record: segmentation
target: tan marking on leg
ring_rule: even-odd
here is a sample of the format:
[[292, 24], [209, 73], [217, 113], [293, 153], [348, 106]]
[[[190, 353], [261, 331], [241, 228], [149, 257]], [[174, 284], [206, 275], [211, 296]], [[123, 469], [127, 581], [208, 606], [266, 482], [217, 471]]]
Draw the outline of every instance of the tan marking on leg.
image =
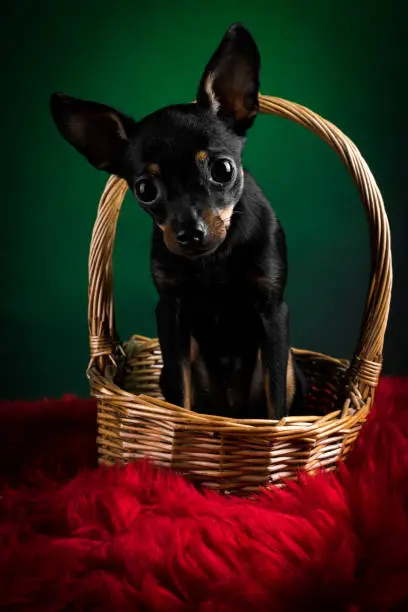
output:
[[274, 409], [272, 404], [270, 390], [268, 373], [267, 372], [264, 367], [264, 385], [267, 407], [268, 419], [272, 420], [276, 419], [276, 417]]
[[296, 390], [296, 384], [292, 352], [289, 350], [288, 358], [287, 375], [286, 381], [287, 397], [287, 408], [289, 409], [293, 402], [294, 397]]
[[187, 411], [192, 409], [191, 379], [191, 364], [189, 359], [188, 362], [183, 363], [182, 370], [183, 368], [183, 385], [184, 407]]
[[190, 336], [190, 349], [189, 354], [187, 360], [183, 362], [182, 366], [183, 380], [183, 386], [184, 408], [191, 411], [192, 409], [192, 369], [193, 357], [197, 356], [198, 350], [198, 346], [195, 340]]
[[276, 415], [272, 403], [270, 391], [269, 379], [269, 375], [267, 369], [262, 362], [263, 374], [263, 378], [264, 388], [267, 406], [268, 419], [272, 420], [276, 419]]
[[[286, 405], [289, 410], [293, 402], [296, 390], [296, 382], [293, 361], [293, 356], [290, 349], [288, 355], [288, 360], [286, 380]], [[268, 374], [266, 369], [263, 365], [264, 386], [267, 405], [268, 414], [268, 418], [272, 419], [276, 418], [275, 412], [273, 407], [270, 394], [270, 390], [268, 382]]]
[[199, 353], [199, 347], [197, 342], [194, 337], [191, 337], [190, 350], [190, 358], [192, 365], [198, 359]]

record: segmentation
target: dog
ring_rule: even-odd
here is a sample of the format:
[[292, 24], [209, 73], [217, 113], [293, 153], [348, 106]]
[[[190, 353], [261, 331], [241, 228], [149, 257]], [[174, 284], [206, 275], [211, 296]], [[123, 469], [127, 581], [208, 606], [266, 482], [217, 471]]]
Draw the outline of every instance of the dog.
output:
[[111, 107], [58, 93], [52, 94], [50, 102], [51, 114], [61, 135], [96, 168], [125, 179], [139, 204], [153, 219], [151, 273], [159, 298], [156, 310], [158, 333], [164, 364], [160, 380], [162, 392], [168, 402], [201, 412], [247, 419], [280, 419], [303, 410], [304, 380], [290, 347], [289, 312], [284, 296], [287, 277], [287, 261], [285, 235], [274, 211], [254, 179], [242, 166], [242, 155], [247, 133], [259, 112], [260, 56], [255, 40], [242, 24], [233, 24], [227, 31], [205, 69], [199, 84], [195, 102], [169, 106], [152, 113], [138, 122]]

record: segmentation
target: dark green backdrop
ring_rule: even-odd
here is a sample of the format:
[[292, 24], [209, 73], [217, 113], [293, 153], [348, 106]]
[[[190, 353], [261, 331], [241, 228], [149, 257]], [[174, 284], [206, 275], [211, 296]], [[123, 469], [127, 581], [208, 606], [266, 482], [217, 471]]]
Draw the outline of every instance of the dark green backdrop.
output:
[[[406, 123], [401, 121], [406, 77], [406, 21], [398, 2], [345, 0], [338, 2], [296, 0], [278, 3], [240, 0], [217, 2], [165, 2], [138, 3], [132, 0], [90, 2], [85, 0], [35, 2], [16, 0], [3, 10], [1, 27], [2, 63], [2, 243], [1, 313], [2, 334], [1, 395], [6, 398], [55, 396], [65, 392], [88, 393], [84, 371], [88, 362], [87, 313], [87, 262], [89, 242], [98, 200], [106, 179], [63, 142], [51, 122], [48, 110], [49, 93], [56, 90], [114, 105], [138, 118], [162, 105], [192, 100], [204, 65], [231, 21], [244, 21], [258, 41], [263, 61], [261, 91], [298, 101], [332, 120], [357, 143], [374, 173], [382, 191], [391, 221], [396, 278], [393, 307], [385, 354], [386, 373], [408, 373], [406, 300], [407, 296]], [[367, 229], [364, 214], [351, 181], [333, 151], [304, 129], [278, 118], [260, 117], [251, 133], [246, 152], [246, 164], [266, 191], [286, 230], [289, 250], [290, 278], [287, 295], [292, 311], [294, 345], [349, 357], [355, 345], [367, 285], [369, 258]], [[154, 307], [156, 298], [148, 270], [150, 222], [129, 196], [120, 219], [115, 257], [116, 302], [120, 331], [124, 338], [134, 332], [155, 336]]]

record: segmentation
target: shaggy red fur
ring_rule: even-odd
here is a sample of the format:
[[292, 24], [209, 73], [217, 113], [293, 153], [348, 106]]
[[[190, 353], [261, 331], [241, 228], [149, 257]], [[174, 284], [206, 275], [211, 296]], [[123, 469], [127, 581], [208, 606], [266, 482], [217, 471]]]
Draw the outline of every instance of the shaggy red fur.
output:
[[257, 501], [225, 498], [213, 493], [200, 493], [179, 475], [141, 463], [118, 469], [95, 469], [95, 403], [72, 398], [38, 403], [7, 403], [0, 406], [1, 439], [0, 444], [0, 608], [9, 610], [50, 611], [177, 611], [222, 612], [247, 610], [280, 612], [309, 610], [331, 612], [408, 611], [408, 380], [383, 380], [377, 396], [377, 405], [353, 452], [339, 473], [304, 477], [285, 489], [263, 492]]

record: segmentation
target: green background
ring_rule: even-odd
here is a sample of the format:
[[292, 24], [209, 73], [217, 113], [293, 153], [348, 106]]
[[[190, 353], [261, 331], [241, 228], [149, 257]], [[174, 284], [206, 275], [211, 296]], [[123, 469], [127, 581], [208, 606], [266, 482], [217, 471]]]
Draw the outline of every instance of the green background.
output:
[[[97, 204], [106, 180], [62, 140], [51, 121], [48, 109], [49, 93], [57, 91], [110, 104], [138, 118], [163, 105], [193, 100], [202, 70], [230, 22], [243, 21], [258, 42], [262, 58], [261, 91], [302, 103], [336, 123], [359, 147], [373, 171], [385, 199], [392, 230], [396, 280], [391, 318], [385, 353], [385, 373], [408, 373], [406, 346], [408, 324], [406, 315], [407, 293], [406, 119], [402, 119], [406, 72], [406, 21], [401, 2], [334, 2], [298, 0], [278, 3], [241, 0], [217, 2], [138, 3], [129, 0], [89, 2], [85, 0], [31, 2], [17, 0], [2, 9], [2, 168], [1, 369], [1, 394], [3, 398], [54, 396], [71, 391], [86, 396], [88, 389], [84, 372], [88, 362], [87, 313], [87, 256]], [[368, 234], [365, 217], [352, 182], [334, 153], [314, 135], [283, 119], [261, 116], [251, 132], [245, 155], [246, 165], [264, 189], [287, 231], [290, 271], [287, 295], [292, 311], [292, 344], [344, 357], [351, 356], [356, 341], [367, 285], [369, 265]], [[120, 218], [115, 258], [117, 317], [122, 338], [136, 332], [155, 336], [154, 305], [157, 298], [148, 273], [150, 221], [129, 195]]]

